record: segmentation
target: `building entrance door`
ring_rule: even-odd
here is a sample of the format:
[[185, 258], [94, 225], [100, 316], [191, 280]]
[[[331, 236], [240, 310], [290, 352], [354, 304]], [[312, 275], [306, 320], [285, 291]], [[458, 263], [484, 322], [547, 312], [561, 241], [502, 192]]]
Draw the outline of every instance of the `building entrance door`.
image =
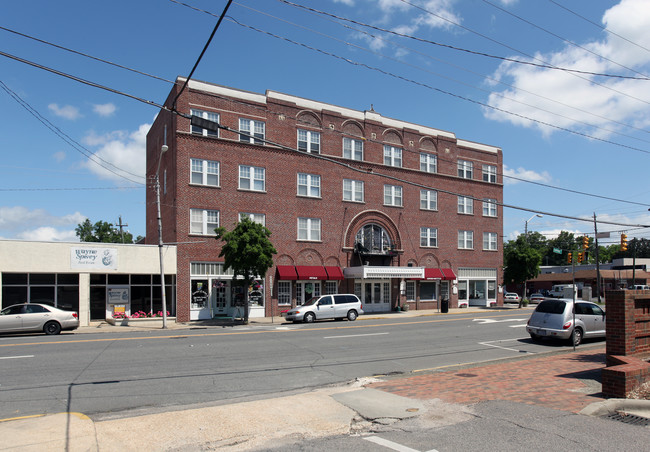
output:
[[356, 295], [361, 299], [364, 312], [385, 312], [390, 311], [390, 280], [360, 280], [355, 282]]
[[229, 282], [215, 279], [211, 279], [211, 291], [210, 296], [213, 313], [213, 317], [227, 316], [227, 308], [230, 304], [230, 291], [228, 290]]

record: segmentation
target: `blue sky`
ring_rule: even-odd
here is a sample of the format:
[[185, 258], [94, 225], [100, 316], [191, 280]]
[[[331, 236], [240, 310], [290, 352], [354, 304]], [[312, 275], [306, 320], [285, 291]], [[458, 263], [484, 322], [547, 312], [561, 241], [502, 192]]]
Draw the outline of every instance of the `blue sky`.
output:
[[[622, 230], [631, 237], [650, 238], [649, 229], [633, 225], [650, 225], [650, 165], [650, 80], [642, 80], [650, 74], [650, 4], [647, 0], [306, 0], [293, 0], [297, 4], [327, 12], [330, 16], [276, 0], [240, 0], [233, 2], [193, 78], [262, 94], [268, 89], [359, 110], [374, 109], [382, 115], [453, 132], [458, 138], [501, 147], [504, 155], [504, 203], [524, 209], [504, 208], [504, 240], [522, 233], [529, 217], [529, 228], [551, 237], [561, 230], [593, 234], [593, 224], [562, 217], [577, 217], [624, 224], [598, 224], [599, 231], [612, 231], [612, 237], [601, 244], [616, 243]], [[145, 235], [145, 136], [158, 110], [140, 101], [84, 84], [0, 54], [0, 142], [3, 158], [0, 164], [0, 238], [28, 240], [76, 240], [74, 228], [87, 218], [117, 223], [119, 216], [133, 235]], [[34, 0], [32, 2], [0, 2], [0, 51], [154, 103], [163, 103], [176, 76], [188, 75], [227, 1], [186, 0], [184, 4], [168, 0], [94, 2]], [[57, 48], [20, 35], [16, 32], [148, 74], [144, 75]]]

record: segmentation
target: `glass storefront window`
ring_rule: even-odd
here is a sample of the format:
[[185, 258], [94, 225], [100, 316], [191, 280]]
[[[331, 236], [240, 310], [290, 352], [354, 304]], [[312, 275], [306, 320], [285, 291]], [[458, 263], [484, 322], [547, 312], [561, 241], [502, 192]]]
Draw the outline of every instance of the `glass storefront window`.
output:
[[436, 301], [436, 282], [420, 282], [420, 301]]
[[496, 299], [496, 282], [495, 280], [492, 280], [488, 281], [488, 299]]
[[467, 292], [467, 280], [463, 280], [458, 282], [458, 296], [459, 300], [466, 300], [468, 299]]

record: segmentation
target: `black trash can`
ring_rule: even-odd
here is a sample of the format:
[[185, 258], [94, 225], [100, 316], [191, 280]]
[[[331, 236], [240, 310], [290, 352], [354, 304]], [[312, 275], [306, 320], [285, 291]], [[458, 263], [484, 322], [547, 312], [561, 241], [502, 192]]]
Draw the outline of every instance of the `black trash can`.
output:
[[442, 299], [441, 304], [441, 312], [444, 313], [448, 313], [449, 309], [449, 303], [448, 299]]

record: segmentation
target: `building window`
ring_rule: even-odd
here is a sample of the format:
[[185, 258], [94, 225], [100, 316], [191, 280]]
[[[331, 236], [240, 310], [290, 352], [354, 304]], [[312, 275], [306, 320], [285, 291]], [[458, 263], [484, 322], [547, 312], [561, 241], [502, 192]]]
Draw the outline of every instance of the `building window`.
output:
[[432, 154], [424, 153], [420, 153], [420, 170], [426, 172], [433, 173], [437, 173], [437, 156]]
[[362, 140], [355, 139], [344, 137], [343, 140], [343, 157], [349, 159], [363, 161], [363, 152], [364, 148]]
[[202, 160], [198, 159], [191, 159], [191, 183], [200, 185], [219, 186], [219, 162], [215, 161]]
[[190, 215], [191, 221], [190, 230], [190, 234], [211, 235], [216, 235], [214, 230], [219, 227], [219, 211], [213, 210], [190, 209]]
[[492, 183], [496, 183], [497, 171], [497, 167], [492, 165], [483, 165], [482, 167], [483, 177], [483, 181]]
[[265, 227], [265, 214], [255, 213], [241, 213], [240, 212], [239, 217], [240, 222], [245, 217], [249, 218], [252, 222], [260, 224]]
[[421, 227], [420, 230], [420, 247], [437, 247], [437, 228]]
[[462, 160], [458, 160], [458, 177], [469, 179], [473, 179], [473, 163], [469, 161]]
[[297, 236], [298, 240], [317, 241], [321, 241], [321, 220], [316, 218], [298, 218], [298, 234]]
[[494, 199], [485, 199], [483, 202], [483, 216], [488, 217], [496, 217], [497, 215], [497, 207], [496, 200]]
[[384, 185], [384, 204], [387, 205], [401, 207], [402, 205], [402, 186]]
[[312, 153], [320, 154], [320, 133], [301, 129], [298, 129], [298, 149], [305, 152]]
[[415, 281], [406, 281], [406, 300], [409, 301], [416, 301], [415, 285]]
[[397, 167], [402, 167], [402, 149], [392, 146], [388, 145], [384, 145], [384, 165], [392, 166]]
[[260, 121], [240, 118], [239, 121], [239, 125], [240, 137], [240, 141], [243, 142], [258, 144], [262, 144], [265, 137], [265, 123]]
[[473, 231], [464, 231], [460, 230], [462, 231], [458, 231], [458, 249], [473, 249]]
[[483, 249], [485, 250], [496, 251], [497, 249], [497, 233], [489, 232], [484, 232], [483, 235]]
[[464, 214], [473, 215], [473, 199], [468, 197], [462, 196], [458, 196], [458, 213], [460, 214]]
[[265, 169], [260, 167], [256, 167], [240, 165], [239, 170], [239, 189], [259, 191], [265, 191]]
[[319, 175], [315, 175], [303, 173], [298, 173], [297, 178], [297, 193], [299, 196], [314, 197], [321, 197], [321, 178]]
[[393, 248], [389, 235], [380, 225], [370, 224], [363, 227], [357, 232], [355, 242], [355, 251], [362, 255], [367, 254], [387, 254], [391, 252]]
[[355, 180], [343, 179], [343, 201], [364, 202], [364, 182]]
[[334, 294], [338, 293], [338, 282], [336, 281], [326, 281], [325, 284], [325, 294]]
[[278, 281], [278, 305], [291, 305], [291, 281]]
[[420, 208], [423, 210], [437, 210], [437, 191], [422, 189], [420, 193]]
[[[196, 116], [214, 122], [219, 123], [219, 114], [195, 109], [190, 109], [191, 115]], [[193, 125], [191, 125], [191, 132], [195, 134], [199, 134], [205, 136], [218, 137], [218, 131], [213, 131], [206, 129]]]

